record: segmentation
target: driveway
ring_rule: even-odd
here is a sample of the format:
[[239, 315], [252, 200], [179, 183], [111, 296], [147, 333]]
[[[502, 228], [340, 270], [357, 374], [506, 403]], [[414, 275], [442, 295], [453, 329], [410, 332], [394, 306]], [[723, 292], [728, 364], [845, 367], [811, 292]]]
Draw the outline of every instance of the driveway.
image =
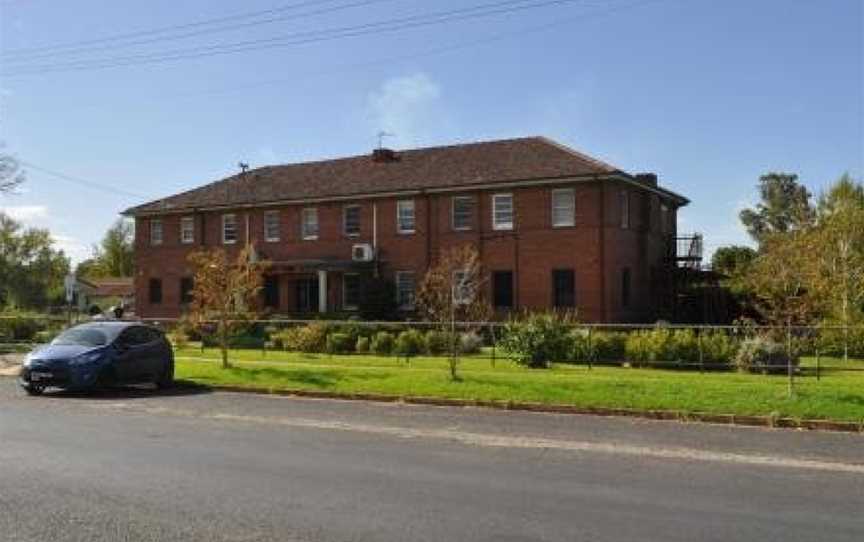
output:
[[0, 379], [0, 532], [4, 541], [179, 540], [254, 541], [540, 541], [563, 540], [622, 541], [765, 540], [802, 541], [860, 541], [864, 530], [864, 436], [786, 431], [593, 417], [256, 396], [183, 389], [163, 396], [149, 390], [125, 390], [89, 396], [59, 393], [31, 399], [15, 389], [12, 379]]

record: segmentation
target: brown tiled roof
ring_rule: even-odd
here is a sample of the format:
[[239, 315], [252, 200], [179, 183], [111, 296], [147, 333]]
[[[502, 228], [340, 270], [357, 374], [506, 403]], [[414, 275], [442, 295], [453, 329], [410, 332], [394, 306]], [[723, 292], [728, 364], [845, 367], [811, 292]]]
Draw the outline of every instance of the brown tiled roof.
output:
[[130, 296], [134, 294], [134, 285], [132, 277], [128, 278], [115, 278], [93, 279], [87, 280], [96, 288], [91, 295], [103, 297], [119, 297]]
[[[322, 199], [416, 190], [432, 190], [543, 179], [618, 174], [630, 177], [617, 168], [542, 137], [525, 138], [399, 151], [398, 160], [383, 162], [373, 160], [371, 154], [331, 160], [264, 167], [230, 177], [195, 189], [128, 209], [124, 214], [132, 215], [197, 208], [231, 206], [311, 199]], [[672, 197], [687, 201], [679, 196], [668, 193]]]

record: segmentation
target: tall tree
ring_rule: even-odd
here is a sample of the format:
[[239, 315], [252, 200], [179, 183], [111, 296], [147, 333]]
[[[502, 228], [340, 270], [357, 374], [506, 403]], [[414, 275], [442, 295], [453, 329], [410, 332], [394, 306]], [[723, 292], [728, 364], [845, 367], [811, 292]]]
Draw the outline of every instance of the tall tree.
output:
[[770, 173], [760, 177], [758, 188], [761, 200], [754, 209], [746, 209], [740, 212], [740, 219], [752, 238], [762, 245], [767, 238], [776, 234], [783, 234], [805, 229], [812, 224], [815, 217], [815, 211], [811, 203], [811, 195], [804, 185], [799, 184], [797, 175], [782, 173]]
[[228, 356], [229, 340], [233, 330], [237, 329], [256, 317], [259, 306], [259, 296], [263, 282], [263, 274], [270, 265], [266, 262], [257, 262], [251, 245], [247, 245], [232, 263], [224, 249], [201, 250], [191, 253], [188, 259], [194, 270], [193, 302], [191, 308], [190, 318], [191, 322], [200, 326], [216, 324], [216, 335], [220, 348], [223, 368], [230, 367]]
[[18, 222], [0, 212], [0, 307], [11, 306], [23, 308], [43, 309], [48, 305], [61, 299], [63, 290], [63, 278], [68, 274], [70, 266], [69, 260], [62, 251], [54, 248], [53, 240], [48, 230], [38, 229], [26, 229]]
[[92, 258], [80, 263], [76, 271], [79, 275], [92, 278], [115, 277], [128, 277], [134, 275], [134, 224], [130, 220], [121, 218], [116, 221], [107, 231], [99, 245], [94, 246]]
[[18, 161], [12, 156], [2, 152], [2, 146], [0, 146], [0, 193], [10, 192], [25, 181], [25, 176]]

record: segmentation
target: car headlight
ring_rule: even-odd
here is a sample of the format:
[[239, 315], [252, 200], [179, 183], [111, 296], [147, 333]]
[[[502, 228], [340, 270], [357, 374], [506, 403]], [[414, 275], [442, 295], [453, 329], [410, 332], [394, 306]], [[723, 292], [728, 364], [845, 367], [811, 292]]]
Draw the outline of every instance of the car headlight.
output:
[[69, 360], [69, 365], [83, 365], [96, 362], [102, 359], [104, 353], [100, 351], [98, 352], [92, 352], [83, 354]]
[[32, 361], [31, 354], [28, 353], [25, 357], [23, 361], [23, 366], [25, 367], [29, 367]]

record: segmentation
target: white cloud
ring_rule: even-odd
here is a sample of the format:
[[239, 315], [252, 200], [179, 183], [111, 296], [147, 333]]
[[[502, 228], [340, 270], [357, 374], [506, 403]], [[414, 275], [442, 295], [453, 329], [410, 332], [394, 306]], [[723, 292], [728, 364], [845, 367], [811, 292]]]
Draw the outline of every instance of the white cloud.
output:
[[380, 88], [369, 95], [367, 105], [367, 112], [374, 131], [383, 131], [394, 134], [394, 140], [401, 146], [415, 146], [427, 139], [434, 137], [436, 130], [448, 130], [450, 124], [447, 116], [440, 108], [439, 101], [442, 93], [439, 85], [423, 72], [411, 75], [396, 77], [386, 80]]
[[55, 244], [55, 248], [62, 250], [71, 259], [73, 267], [77, 264], [91, 256], [91, 248], [76, 238], [68, 235], [60, 234], [51, 234]]
[[22, 205], [16, 206], [0, 207], [0, 211], [17, 221], [23, 222], [27, 224], [31, 224], [48, 217], [48, 207], [41, 205]]

